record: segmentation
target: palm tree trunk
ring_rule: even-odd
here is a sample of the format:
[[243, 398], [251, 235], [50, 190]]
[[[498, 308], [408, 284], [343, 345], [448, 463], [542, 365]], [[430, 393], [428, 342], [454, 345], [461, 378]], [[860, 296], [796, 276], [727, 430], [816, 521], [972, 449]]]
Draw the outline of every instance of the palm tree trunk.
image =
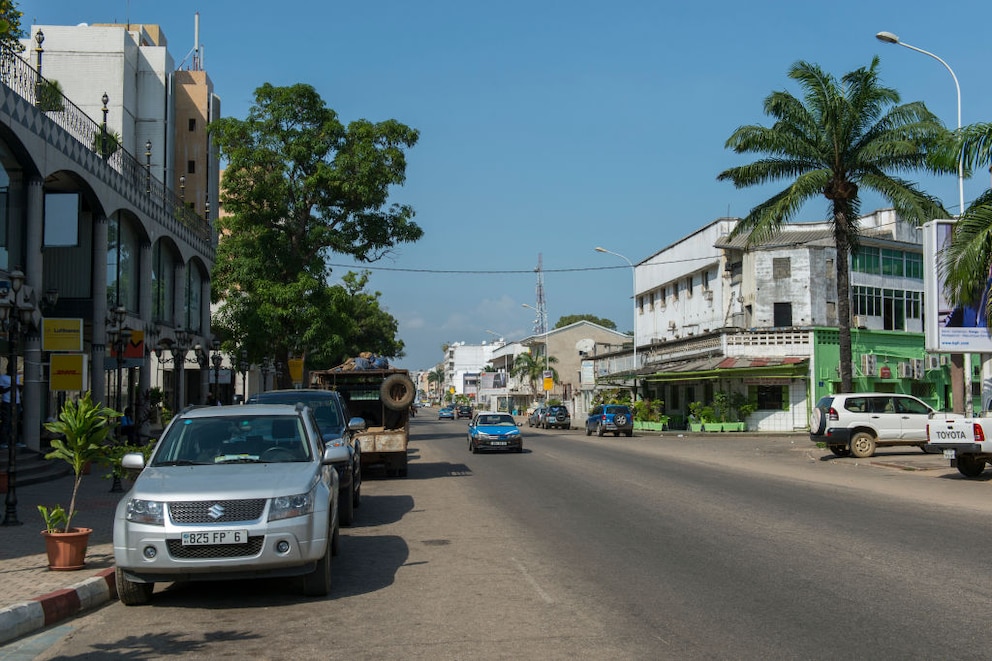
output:
[[852, 362], [850, 277], [849, 264], [850, 251], [849, 216], [843, 211], [835, 209], [834, 235], [836, 250], [837, 315], [839, 350], [839, 367], [842, 393], [853, 393]]

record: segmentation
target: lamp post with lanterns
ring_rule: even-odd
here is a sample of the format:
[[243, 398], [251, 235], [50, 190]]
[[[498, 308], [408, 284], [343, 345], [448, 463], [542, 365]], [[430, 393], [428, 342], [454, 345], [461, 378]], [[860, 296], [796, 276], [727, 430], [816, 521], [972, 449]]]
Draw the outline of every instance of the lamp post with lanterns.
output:
[[626, 262], [631, 269], [632, 275], [634, 307], [633, 324], [633, 350], [632, 354], [633, 366], [632, 372], [633, 380], [633, 401], [637, 401], [637, 372], [639, 367], [637, 353], [637, 301], [636, 278], [636, 268], [630, 259], [623, 255], [609, 250], [599, 246], [594, 248], [596, 252], [608, 254], [618, 257]]
[[221, 366], [223, 362], [223, 357], [220, 351], [220, 341], [215, 339], [212, 344], [213, 352], [211, 356], [211, 362], [213, 366], [214, 376], [214, 396], [215, 402], [220, 403], [219, 382], [219, 374]]
[[38, 327], [38, 318], [39, 310], [34, 300], [34, 289], [24, 283], [25, 275], [21, 270], [15, 270], [9, 274], [9, 280], [0, 281], [0, 328], [6, 335], [8, 348], [7, 363], [7, 375], [9, 379], [9, 400], [3, 413], [6, 417], [3, 440], [7, 445], [7, 490], [3, 526], [21, 526], [17, 512], [16, 477], [16, 449], [18, 437], [18, 415], [20, 399], [17, 376], [17, 349], [20, 338]]

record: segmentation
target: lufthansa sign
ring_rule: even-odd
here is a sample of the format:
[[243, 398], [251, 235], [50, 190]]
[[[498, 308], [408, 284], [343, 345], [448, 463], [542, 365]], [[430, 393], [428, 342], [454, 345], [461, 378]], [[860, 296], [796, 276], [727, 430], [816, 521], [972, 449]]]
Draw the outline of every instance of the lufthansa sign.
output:
[[43, 351], [50, 352], [81, 352], [83, 348], [83, 320], [79, 318], [43, 318], [42, 325]]

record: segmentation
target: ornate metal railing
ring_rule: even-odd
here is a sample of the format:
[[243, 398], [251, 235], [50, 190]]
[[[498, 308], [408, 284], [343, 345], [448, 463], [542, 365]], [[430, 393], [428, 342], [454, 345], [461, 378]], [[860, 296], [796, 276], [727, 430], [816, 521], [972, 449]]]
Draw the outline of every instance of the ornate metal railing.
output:
[[16, 53], [4, 47], [0, 52], [0, 82], [45, 113], [48, 118], [86, 147], [103, 156], [104, 160], [137, 190], [144, 190], [152, 203], [177, 220], [202, 239], [212, 242], [212, 231], [209, 223], [186, 205], [175, 192], [152, 175], [149, 164], [141, 162], [118, 143], [116, 137], [106, 132], [106, 127], [96, 122], [60, 92], [58, 88], [40, 75]]

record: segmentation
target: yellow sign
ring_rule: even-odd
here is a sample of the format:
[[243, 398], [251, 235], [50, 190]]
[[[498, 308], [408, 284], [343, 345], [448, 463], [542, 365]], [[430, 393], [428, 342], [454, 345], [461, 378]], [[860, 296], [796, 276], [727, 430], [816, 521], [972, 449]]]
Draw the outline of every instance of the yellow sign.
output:
[[303, 366], [304, 362], [302, 358], [290, 358], [288, 361], [289, 371], [291, 379], [294, 384], [303, 382]]
[[50, 390], [55, 391], [85, 391], [87, 380], [87, 354], [53, 353], [50, 357]]
[[451, 394], [455, 394], [456, 390], [454, 386], [450, 386], [452, 387], [449, 387], [449, 393]]
[[543, 376], [543, 391], [549, 392], [553, 390], [554, 385], [553, 372], [551, 371], [544, 371]]
[[79, 318], [43, 318], [42, 326], [43, 351], [52, 352], [81, 352], [83, 348], [83, 320]]

